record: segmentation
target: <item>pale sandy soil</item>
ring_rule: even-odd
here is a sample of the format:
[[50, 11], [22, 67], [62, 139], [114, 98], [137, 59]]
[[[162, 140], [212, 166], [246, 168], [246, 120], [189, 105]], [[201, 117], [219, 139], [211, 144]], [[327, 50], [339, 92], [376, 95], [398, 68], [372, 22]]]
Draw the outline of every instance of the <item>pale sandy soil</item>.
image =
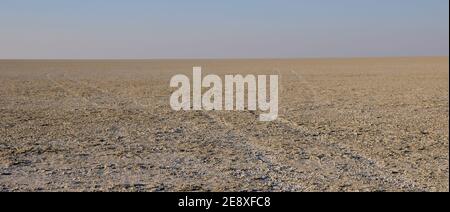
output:
[[[239, 60], [83, 61], [0, 61], [0, 191], [445, 191], [449, 190], [449, 59], [445, 58], [338, 59], [318, 60]], [[175, 74], [182, 73], [190, 75], [194, 65], [203, 66], [204, 73], [227, 74], [281, 74], [280, 119], [269, 123], [257, 122], [258, 114], [247, 112], [174, 112], [169, 107], [169, 80]]]

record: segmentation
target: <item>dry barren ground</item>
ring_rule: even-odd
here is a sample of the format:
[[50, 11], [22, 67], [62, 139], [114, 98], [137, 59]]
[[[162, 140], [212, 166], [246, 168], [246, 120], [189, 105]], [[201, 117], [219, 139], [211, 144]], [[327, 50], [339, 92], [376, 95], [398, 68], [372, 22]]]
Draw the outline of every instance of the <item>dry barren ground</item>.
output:
[[[0, 61], [0, 191], [449, 191], [449, 59], [445, 58], [405, 58], [294, 60], [196, 60], [112, 61]], [[169, 80], [175, 74], [183, 73], [190, 76], [194, 65], [203, 67], [204, 73], [227, 74], [279, 74], [281, 78], [280, 87], [280, 119], [267, 123], [257, 122], [258, 114], [247, 112], [173, 112], [169, 105]]]

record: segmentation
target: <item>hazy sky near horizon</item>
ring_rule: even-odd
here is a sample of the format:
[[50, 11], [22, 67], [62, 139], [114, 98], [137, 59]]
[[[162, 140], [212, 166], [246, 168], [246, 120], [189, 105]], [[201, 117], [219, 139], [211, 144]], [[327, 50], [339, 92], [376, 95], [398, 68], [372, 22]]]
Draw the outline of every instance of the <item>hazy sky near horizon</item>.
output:
[[163, 58], [230, 58], [331, 57], [409, 56], [449, 56], [449, 0], [252, 0], [230, 0], [222, 1], [200, 0], [78, 0], [0, 0], [0, 59], [140, 59]]

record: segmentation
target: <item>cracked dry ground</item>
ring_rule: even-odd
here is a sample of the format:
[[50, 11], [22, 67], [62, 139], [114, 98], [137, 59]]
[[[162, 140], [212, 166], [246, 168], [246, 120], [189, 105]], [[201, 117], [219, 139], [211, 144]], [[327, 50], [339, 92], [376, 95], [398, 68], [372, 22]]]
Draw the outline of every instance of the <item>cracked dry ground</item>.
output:
[[[449, 142], [448, 138], [449, 104], [449, 62], [446, 58], [405, 58], [294, 60], [228, 60], [92, 61], [0, 61], [0, 191], [449, 191]], [[169, 80], [175, 74], [181, 73], [191, 76], [192, 66], [203, 66], [203, 74], [280, 74], [280, 119], [269, 123], [257, 122], [258, 113], [244, 112], [175, 112], [170, 109], [168, 99], [172, 91], [169, 87]]]

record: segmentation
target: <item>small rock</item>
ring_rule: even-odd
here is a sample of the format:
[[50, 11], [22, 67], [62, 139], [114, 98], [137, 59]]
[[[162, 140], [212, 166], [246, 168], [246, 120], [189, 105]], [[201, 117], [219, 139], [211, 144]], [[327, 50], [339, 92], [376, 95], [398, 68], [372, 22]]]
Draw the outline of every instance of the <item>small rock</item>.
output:
[[395, 174], [399, 174], [401, 172], [397, 170], [394, 170], [390, 173]]
[[421, 134], [424, 135], [428, 135], [431, 134], [427, 131], [421, 131]]

